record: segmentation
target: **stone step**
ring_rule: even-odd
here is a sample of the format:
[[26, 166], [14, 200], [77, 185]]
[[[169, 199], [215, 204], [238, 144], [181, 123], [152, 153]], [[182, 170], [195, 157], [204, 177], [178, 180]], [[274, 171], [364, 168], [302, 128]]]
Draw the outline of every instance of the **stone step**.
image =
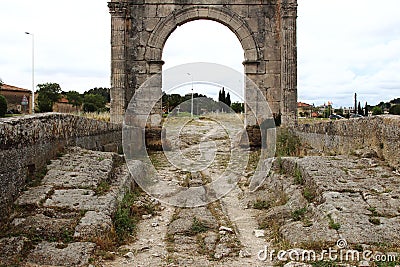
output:
[[[278, 218], [281, 224], [280, 231], [284, 238], [292, 243], [319, 242], [335, 243], [338, 239], [344, 239], [353, 246], [362, 244], [369, 245], [384, 243], [388, 245], [397, 245], [400, 240], [398, 233], [400, 232], [400, 176], [383, 162], [372, 158], [361, 158], [342, 156], [322, 157], [285, 158], [275, 161], [275, 171], [285, 174], [269, 176], [265, 182], [266, 189], [278, 191], [282, 189], [288, 200], [281, 206], [273, 207], [262, 215], [260, 221], [267, 224], [277, 222]], [[301, 215], [294, 219], [296, 212]], [[268, 193], [263, 197], [268, 201]]]
[[[120, 156], [114, 153], [91, 151], [76, 147], [66, 149], [66, 154], [51, 162], [47, 167], [48, 171], [39, 186], [29, 188], [14, 202], [18, 208], [10, 221], [8, 229], [3, 236], [13, 236], [16, 247], [4, 246], [0, 247], [0, 265], [11, 265], [25, 254], [23, 258], [27, 260], [27, 266], [82, 266], [87, 265], [95, 250], [96, 246], [95, 241], [109, 236], [113, 230], [112, 217], [126, 192], [134, 188], [134, 181]], [[0, 243], [6, 243], [11, 240], [3, 238]], [[8, 255], [6, 258], [1, 255]]]

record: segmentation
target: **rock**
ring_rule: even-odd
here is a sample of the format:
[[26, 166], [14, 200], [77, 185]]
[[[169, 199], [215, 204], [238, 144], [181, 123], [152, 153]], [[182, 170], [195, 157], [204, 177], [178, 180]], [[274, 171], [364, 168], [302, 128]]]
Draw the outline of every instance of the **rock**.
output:
[[52, 191], [53, 187], [54, 186], [48, 185], [41, 185], [43, 186], [34, 187], [30, 188], [26, 191], [22, 193], [22, 194], [15, 202], [16, 205], [23, 206], [32, 206], [39, 207], [45, 200], [48, 194]]
[[223, 231], [227, 232], [234, 233], [234, 230], [231, 228], [223, 226], [222, 225], [219, 229], [219, 231]]
[[218, 222], [211, 213], [206, 207], [197, 207], [199, 208], [185, 209], [181, 210], [179, 214], [179, 218], [171, 222], [168, 227], [168, 234], [192, 234], [192, 226], [195, 218], [202, 224], [209, 229], [218, 229]]
[[283, 267], [312, 267], [312, 265], [304, 263], [294, 262], [288, 262], [290, 263], [286, 263]]
[[150, 225], [153, 227], [155, 227], [159, 226], [158, 222], [154, 222]]
[[78, 214], [74, 213], [70, 213], [68, 219], [60, 218], [54, 218], [47, 216], [43, 214], [38, 214], [24, 218], [15, 218], [10, 224], [14, 227], [9, 231], [14, 234], [20, 234], [31, 235], [33, 234], [42, 238], [60, 238], [66, 233], [73, 232], [75, 227], [77, 223]]
[[218, 235], [216, 233], [209, 231], [211, 232], [207, 232], [205, 237], [204, 238], [204, 242], [205, 246], [208, 251], [214, 251], [216, 244], [218, 240]]
[[110, 193], [102, 196], [96, 196], [94, 191], [86, 189], [64, 189], [60, 190], [55, 190], [55, 191], [51, 198], [47, 199], [44, 205], [45, 207], [54, 208], [54, 207], [58, 208], [74, 210], [78, 211], [83, 210], [88, 210], [102, 212], [107, 215], [111, 215], [115, 209], [117, 205], [117, 200], [115, 194]]
[[240, 250], [239, 255], [240, 258], [246, 258], [251, 257], [251, 253], [247, 252], [249, 251], [244, 250]]
[[370, 265], [368, 261], [360, 261], [358, 266], [361, 267], [369, 267]]
[[152, 215], [150, 214], [146, 214], [148, 215], [142, 215], [142, 219], [148, 219], [152, 218]]
[[257, 238], [261, 237], [265, 237], [265, 230], [254, 230], [254, 232], [253, 230], [254, 234]]
[[111, 232], [113, 225], [111, 218], [107, 215], [101, 212], [87, 211], [85, 215], [80, 221], [75, 230], [74, 237], [84, 241], [88, 241], [94, 238], [94, 237], [99, 238], [107, 238], [107, 235]]
[[134, 253], [132, 252], [127, 252], [124, 256], [125, 258], [132, 259], [134, 258]]
[[18, 260], [19, 252], [20, 254], [29, 242], [28, 238], [22, 237], [9, 237], [11, 238], [6, 238], [0, 239], [0, 266], [7, 266], [14, 265]]
[[224, 258], [222, 257], [228, 256], [231, 252], [232, 251], [231, 248], [227, 247], [227, 245], [225, 244], [221, 244], [221, 243], [216, 246], [215, 251], [214, 258], [219, 259]]
[[95, 248], [97, 244], [86, 242], [71, 243], [67, 245], [60, 243], [51, 243], [44, 241], [46, 242], [39, 243], [29, 255], [28, 254], [27, 261], [30, 263], [41, 265], [64, 266], [86, 266], [94, 253]]

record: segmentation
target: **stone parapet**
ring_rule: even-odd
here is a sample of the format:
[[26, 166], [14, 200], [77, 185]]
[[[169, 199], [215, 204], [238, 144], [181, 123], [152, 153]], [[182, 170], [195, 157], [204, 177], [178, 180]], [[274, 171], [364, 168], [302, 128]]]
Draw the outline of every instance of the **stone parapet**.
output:
[[122, 140], [122, 125], [118, 125], [101, 121], [93, 120], [68, 114], [51, 113], [9, 118], [0, 120], [0, 209], [2, 216], [7, 216], [10, 205], [24, 187], [27, 180], [35, 176], [44, 166], [67, 146], [79, 146], [87, 149], [103, 151], [112, 151], [116, 152], [121, 146]]
[[354, 154], [361, 150], [375, 152], [377, 156], [383, 159], [391, 166], [400, 170], [400, 141], [399, 137], [400, 129], [400, 116], [390, 115], [384, 116], [376, 116], [354, 119], [334, 121], [298, 125], [295, 129], [296, 133], [301, 139], [304, 142], [323, 153], [330, 155], [341, 154]]

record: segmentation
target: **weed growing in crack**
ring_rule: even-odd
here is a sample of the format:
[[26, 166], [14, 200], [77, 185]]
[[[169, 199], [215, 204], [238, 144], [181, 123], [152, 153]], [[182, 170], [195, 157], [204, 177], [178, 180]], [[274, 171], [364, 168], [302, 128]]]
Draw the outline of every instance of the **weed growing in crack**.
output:
[[195, 217], [194, 217], [191, 228], [190, 233], [191, 234], [195, 235], [196, 234], [208, 231], [209, 229], [209, 227]]
[[303, 208], [298, 209], [292, 212], [292, 219], [295, 221], [299, 221], [303, 219], [307, 211], [307, 207], [303, 207]]
[[114, 216], [114, 223], [115, 229], [119, 243], [123, 243], [129, 235], [133, 233], [136, 228], [136, 225], [139, 219], [139, 215], [131, 212], [131, 207], [134, 203], [137, 197], [137, 194], [130, 192], [125, 194], [123, 199], [119, 205], [116, 212]]
[[297, 165], [297, 163], [294, 170], [294, 184], [299, 185], [304, 185], [304, 179], [302, 173], [300, 169]]
[[341, 226], [340, 223], [335, 222], [330, 214], [328, 215], [329, 223], [329, 228], [335, 230], [339, 230]]
[[299, 138], [299, 137], [292, 133], [289, 129], [282, 127], [280, 128], [279, 128], [277, 132], [276, 147], [276, 154], [278, 157], [281, 156], [298, 156], [300, 153], [301, 142]]
[[261, 210], [265, 209], [269, 209], [271, 206], [269, 202], [265, 200], [257, 199], [253, 204], [253, 208], [256, 209]]
[[103, 195], [107, 193], [110, 189], [111, 186], [110, 185], [107, 181], [101, 181], [94, 191], [95, 191], [96, 196], [97, 195]]

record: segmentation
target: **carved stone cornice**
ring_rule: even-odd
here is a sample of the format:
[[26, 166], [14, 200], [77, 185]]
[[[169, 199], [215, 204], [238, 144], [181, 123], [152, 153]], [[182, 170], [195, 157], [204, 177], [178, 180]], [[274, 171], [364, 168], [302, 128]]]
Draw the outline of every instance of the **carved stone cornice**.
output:
[[281, 6], [281, 10], [282, 18], [294, 17], [295, 19], [297, 16], [297, 3], [282, 3]]
[[111, 15], [121, 17], [125, 17], [127, 13], [129, 5], [127, 2], [108, 2], [109, 11]]

